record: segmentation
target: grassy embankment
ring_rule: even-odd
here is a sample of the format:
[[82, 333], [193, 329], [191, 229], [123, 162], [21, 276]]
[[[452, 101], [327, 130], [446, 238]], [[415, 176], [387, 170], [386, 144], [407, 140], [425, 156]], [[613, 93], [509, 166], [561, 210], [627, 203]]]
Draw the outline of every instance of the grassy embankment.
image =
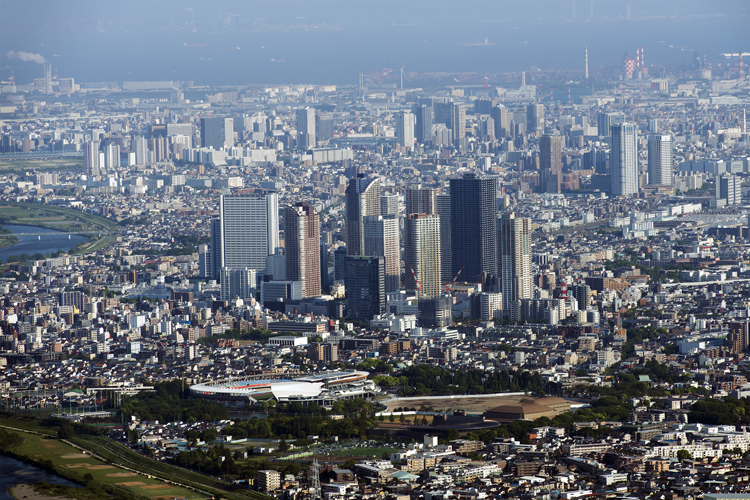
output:
[[[79, 434], [65, 441], [56, 438], [57, 428], [42, 426], [37, 420], [0, 418], [0, 425], [22, 429], [43, 434], [39, 435], [20, 431], [9, 431], [23, 436], [23, 442], [6, 453], [36, 464], [79, 484], [86, 484], [88, 489], [104, 489], [111, 492], [121, 492], [123, 496], [134, 495], [149, 498], [180, 498], [201, 499], [211, 497], [233, 500], [270, 500], [268, 496], [244, 489], [238, 489], [228, 482], [146, 457], [115, 441], [105, 437]], [[89, 500], [87, 496], [79, 496], [83, 500]]]

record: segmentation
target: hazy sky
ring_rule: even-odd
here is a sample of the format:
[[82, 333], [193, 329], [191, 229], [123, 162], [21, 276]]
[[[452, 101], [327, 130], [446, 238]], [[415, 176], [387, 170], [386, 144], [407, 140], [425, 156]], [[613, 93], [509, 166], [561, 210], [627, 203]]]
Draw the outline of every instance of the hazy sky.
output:
[[[194, 80], [196, 84], [231, 85], [246, 83], [356, 83], [357, 74], [405, 66], [405, 71], [494, 73], [527, 70], [531, 67], [567, 69], [583, 67], [583, 48], [588, 45], [590, 69], [618, 66], [626, 50], [634, 58], [636, 46], [644, 45], [647, 64], [675, 66], [692, 59], [695, 50], [714, 64], [726, 61], [719, 53], [750, 51], [750, 0], [490, 0], [464, 1], [424, 0], [190, 1], [154, 0], [60, 0], [54, 1], [0, 0], [0, 78], [7, 79], [13, 66], [19, 84], [42, 76], [41, 59], [50, 61], [61, 77], [75, 77], [77, 82], [144, 80]], [[487, 39], [489, 46], [465, 45]]]

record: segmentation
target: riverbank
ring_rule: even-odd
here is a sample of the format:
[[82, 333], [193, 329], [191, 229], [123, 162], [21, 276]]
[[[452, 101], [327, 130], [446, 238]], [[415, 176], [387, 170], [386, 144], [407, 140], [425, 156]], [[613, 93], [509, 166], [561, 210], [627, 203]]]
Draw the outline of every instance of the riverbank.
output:
[[10, 495], [15, 499], [20, 500], [24, 499], [31, 500], [65, 500], [71, 498], [66, 496], [55, 496], [42, 492], [38, 491], [36, 486], [31, 484], [25, 484], [21, 483], [9, 488]]
[[76, 247], [80, 248], [85, 246], [91, 241], [88, 237], [37, 226], [3, 223], [2, 227], [11, 232], [0, 235], [0, 242], [4, 236], [13, 237], [18, 241], [14, 244], [0, 249], [0, 261], [5, 262], [12, 260], [21, 262], [40, 258], [46, 255], [52, 255], [58, 252], [72, 252]]

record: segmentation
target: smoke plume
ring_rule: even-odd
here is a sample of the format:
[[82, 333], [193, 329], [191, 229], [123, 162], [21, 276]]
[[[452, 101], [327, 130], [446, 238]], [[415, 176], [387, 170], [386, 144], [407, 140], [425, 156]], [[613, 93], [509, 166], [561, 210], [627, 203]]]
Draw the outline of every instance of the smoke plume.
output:
[[6, 54], [11, 60], [16, 58], [22, 61], [31, 61], [35, 62], [39, 64], [43, 64], [47, 61], [44, 57], [39, 54], [21, 51], [18, 52], [10, 51]]

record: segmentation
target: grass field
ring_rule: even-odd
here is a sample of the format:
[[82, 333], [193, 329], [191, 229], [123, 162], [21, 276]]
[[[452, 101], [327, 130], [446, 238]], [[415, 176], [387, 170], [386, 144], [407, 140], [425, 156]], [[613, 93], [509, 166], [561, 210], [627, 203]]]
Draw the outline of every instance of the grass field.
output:
[[0, 218], [8, 224], [33, 225], [56, 230], [73, 231], [100, 231], [104, 232], [117, 231], [120, 227], [114, 222], [102, 217], [67, 208], [30, 203], [20, 203], [4, 201], [0, 203]]
[[116, 486], [148, 498], [160, 497], [198, 499], [208, 498], [208, 495], [204, 495], [183, 487], [177, 486], [141, 473], [127, 471], [86, 454], [75, 448], [54, 438], [39, 436], [22, 432], [18, 432], [24, 439], [23, 443], [14, 449], [16, 453], [40, 460], [51, 460], [55, 467], [79, 475], [82, 480], [84, 475], [89, 474], [98, 482]]
[[83, 170], [83, 158], [60, 158], [56, 159], [20, 160], [11, 161], [5, 160], [0, 160], [0, 174], [6, 174], [14, 172], [19, 174], [29, 171], [45, 171], [49, 172], [56, 171], [76, 171]]
[[330, 453], [332, 455], [352, 456], [363, 457], [370, 457], [374, 456], [380, 459], [384, 453], [392, 454], [400, 450], [395, 448], [379, 447], [358, 447], [345, 450], [335, 450]]

